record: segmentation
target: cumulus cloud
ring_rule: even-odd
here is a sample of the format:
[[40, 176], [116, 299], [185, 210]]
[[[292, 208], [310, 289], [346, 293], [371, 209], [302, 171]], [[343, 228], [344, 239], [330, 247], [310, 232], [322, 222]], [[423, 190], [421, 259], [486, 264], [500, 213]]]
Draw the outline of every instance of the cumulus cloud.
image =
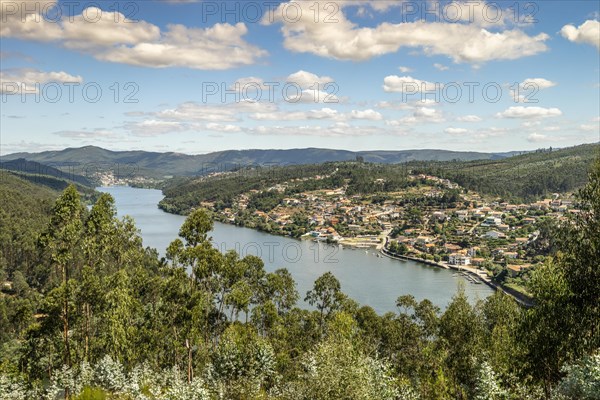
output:
[[512, 97], [515, 102], [520, 103], [537, 103], [538, 101], [535, 95], [539, 90], [547, 89], [553, 87], [557, 85], [556, 83], [551, 81], [544, 78], [529, 78], [518, 84], [518, 90], [512, 89], [511, 90]]
[[[517, 28], [496, 31], [485, 28], [476, 22], [466, 23], [431, 22], [423, 20], [393, 24], [384, 22], [374, 27], [362, 27], [351, 21], [344, 14], [343, 6], [336, 15], [337, 23], [322, 23], [314, 20], [314, 10], [308, 9], [315, 6], [310, 2], [281, 3], [273, 13], [265, 16], [262, 23], [269, 24], [277, 23], [282, 25], [281, 29], [284, 39], [284, 45], [288, 50], [301, 53], [309, 53], [328, 58], [343, 60], [362, 61], [386, 54], [393, 53], [404, 47], [421, 49], [426, 55], [445, 55], [457, 63], [466, 63], [479, 64], [494, 60], [510, 60], [541, 53], [547, 50], [545, 42], [549, 37], [545, 32], [532, 37]], [[284, 19], [286, 8], [292, 3], [302, 11], [298, 20]], [[327, 16], [327, 3], [319, 3], [320, 11]]]
[[535, 143], [536, 142], [540, 142], [544, 141], [548, 139], [548, 136], [546, 135], [541, 134], [537, 133], [531, 133], [527, 138], [528, 141], [531, 142]]
[[398, 70], [403, 73], [408, 73], [414, 71], [411, 68], [403, 66], [400, 66], [399, 65]]
[[449, 127], [445, 129], [444, 132], [453, 135], [461, 135], [465, 134], [469, 132], [467, 129], [463, 128], [462, 128]]
[[296, 72], [289, 75], [285, 80], [289, 83], [294, 83], [298, 85], [303, 89], [314, 88], [322, 88], [328, 83], [334, 82], [333, 78], [326, 76], [319, 76], [313, 73], [302, 70]]
[[83, 77], [72, 75], [63, 71], [53, 72], [40, 71], [36, 69], [23, 68], [21, 69], [13, 69], [0, 71], [0, 93], [6, 94], [39, 93], [39, 86], [52, 82], [61, 83], [79, 83], [83, 82]]
[[352, 110], [350, 116], [353, 119], [380, 120], [384, 117], [380, 113], [371, 109], [367, 109], [369, 110]]
[[449, 70], [449, 67], [439, 63], [434, 63], [433, 66], [440, 71], [445, 71]]
[[[166, 30], [161, 30], [158, 26], [142, 20], [130, 22], [122, 13], [105, 11], [95, 7], [89, 7], [83, 10], [81, 14], [70, 17], [63, 17], [58, 23], [49, 21], [38, 14], [30, 14], [23, 20], [20, 12], [7, 14], [4, 4], [12, 3], [20, 7], [20, 3], [1, 0], [3, 4], [3, 23], [0, 29], [0, 36], [44, 42], [56, 42], [67, 48], [91, 55], [99, 60], [154, 68], [177, 67], [210, 70], [222, 70], [252, 64], [267, 54], [264, 50], [250, 44], [243, 39], [249, 30], [244, 23], [231, 24], [219, 23], [207, 28], [191, 28], [178, 24], [167, 25]], [[39, 3], [29, 0], [33, 4]]]
[[289, 103], [321, 103], [325, 104], [334, 103], [339, 103], [340, 99], [335, 95], [333, 91], [326, 91], [313, 89], [309, 89], [298, 91], [296, 89], [287, 87], [287, 90], [282, 91], [285, 101]]
[[124, 127], [135, 136], [146, 137], [151, 137], [171, 133], [184, 131], [189, 129], [188, 125], [180, 122], [156, 120], [153, 119], [149, 120], [145, 120], [140, 122], [128, 123]]
[[414, 110], [420, 107], [432, 107], [440, 104], [431, 98], [422, 98], [417, 100], [409, 101], [396, 101], [392, 102], [388, 101], [381, 101], [376, 103], [375, 106], [381, 109], [404, 110]]
[[234, 133], [241, 132], [242, 128], [239, 126], [231, 124], [225, 124], [209, 123], [204, 126], [208, 130], [226, 133]]
[[554, 117], [562, 115], [561, 109], [555, 108], [529, 107], [517, 106], [513, 106], [515, 107], [510, 107], [504, 111], [496, 114], [497, 118], [524, 119], [534, 119], [539, 118]]
[[262, 126], [247, 128], [246, 131], [250, 134], [261, 135], [263, 136], [270, 135], [307, 136], [330, 137], [360, 137], [376, 135], [404, 135], [408, 132], [400, 129], [386, 130], [376, 126], [352, 125], [346, 122], [337, 122], [328, 126], [305, 125], [297, 126], [284, 126], [280, 125], [270, 126]]
[[482, 118], [476, 115], [466, 115], [457, 118], [457, 121], [464, 122], [478, 122], [482, 121]]
[[416, 79], [410, 76], [403, 76], [391, 75], [384, 78], [384, 83], [383, 88], [385, 92], [412, 92], [431, 91], [438, 90], [441, 86], [439, 83], [435, 83]]
[[587, 20], [578, 27], [570, 24], [563, 26], [560, 32], [563, 37], [572, 42], [589, 44], [594, 46], [600, 51], [600, 22], [597, 20]]
[[59, 131], [52, 133], [58, 136], [75, 139], [99, 139], [103, 138], [108, 139], [112, 139], [118, 137], [113, 132], [105, 130], [98, 129], [91, 131], [87, 131], [79, 130], [81, 131], [69, 130], [65, 130]]
[[352, 110], [348, 113], [341, 113], [336, 110], [329, 108], [322, 108], [308, 111], [279, 111], [264, 113], [258, 113], [250, 114], [249, 118], [256, 120], [271, 121], [309, 120], [326, 120], [326, 119], [338, 121], [359, 120], [368, 120], [375, 121], [382, 120], [383, 118], [382, 114], [372, 109], [360, 110]]
[[529, 78], [520, 83], [520, 88], [525, 88], [528, 86], [533, 86], [536, 88], [541, 90], [556, 86], [556, 83], [546, 79], [542, 78]]
[[157, 112], [149, 113], [142, 113], [145, 116], [166, 121], [193, 122], [235, 122], [240, 121], [240, 113], [255, 113], [277, 111], [276, 105], [271, 103], [263, 102], [240, 101], [240, 102], [218, 105], [190, 102], [183, 103], [174, 108], [165, 109]]
[[445, 118], [440, 111], [433, 108], [427, 107], [419, 107], [411, 115], [401, 118], [397, 120], [386, 120], [386, 124], [390, 126], [399, 126], [410, 125], [420, 123], [435, 123], [444, 122]]
[[244, 96], [252, 97], [248, 93], [259, 91], [267, 91], [271, 90], [270, 86], [266, 84], [262, 78], [256, 77], [243, 77], [236, 80], [233, 84], [229, 86], [229, 90], [236, 90]]

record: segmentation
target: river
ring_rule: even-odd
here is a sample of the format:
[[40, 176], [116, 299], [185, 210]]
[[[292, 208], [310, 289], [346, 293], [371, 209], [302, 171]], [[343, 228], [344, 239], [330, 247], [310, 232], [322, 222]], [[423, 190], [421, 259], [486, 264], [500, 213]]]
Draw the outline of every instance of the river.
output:
[[[493, 290], [484, 284], [473, 284], [460, 277], [453, 276], [453, 271], [424, 265], [413, 261], [401, 261], [376, 256], [375, 250], [352, 250], [310, 241], [271, 235], [250, 229], [216, 222], [211, 233], [214, 244], [223, 251], [231, 249], [236, 250], [243, 256], [250, 254], [259, 256], [264, 260], [266, 270], [270, 272], [283, 267], [288, 269], [296, 281], [301, 300], [312, 287], [314, 280], [327, 271], [331, 271], [340, 281], [343, 292], [361, 304], [371, 306], [380, 314], [390, 311], [396, 311], [395, 302], [398, 296], [411, 293], [418, 301], [427, 298], [444, 310], [462, 282], [471, 302], [487, 297]], [[156, 206], [163, 196], [159, 190], [115, 186], [96, 188], [100, 191], [109, 193], [114, 197], [119, 217], [129, 215], [135, 219], [136, 225], [141, 231], [144, 245], [156, 248], [162, 256], [168, 244], [177, 237], [178, 231], [186, 217], [163, 212]]]

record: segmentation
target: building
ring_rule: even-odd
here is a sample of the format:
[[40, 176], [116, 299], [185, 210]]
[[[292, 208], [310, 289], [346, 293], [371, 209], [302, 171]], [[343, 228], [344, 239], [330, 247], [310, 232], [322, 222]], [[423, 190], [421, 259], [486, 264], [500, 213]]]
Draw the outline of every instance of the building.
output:
[[471, 258], [462, 254], [457, 253], [453, 253], [449, 255], [449, 264], [452, 265], [466, 266], [471, 264]]
[[492, 216], [488, 216], [485, 220], [483, 224], [492, 226], [492, 225], [496, 226], [501, 224], [502, 223], [501, 218], [496, 217]]
[[506, 237], [506, 235], [504, 233], [492, 230], [493, 231], [489, 231], [484, 235], [488, 238], [497, 239], [501, 239]]

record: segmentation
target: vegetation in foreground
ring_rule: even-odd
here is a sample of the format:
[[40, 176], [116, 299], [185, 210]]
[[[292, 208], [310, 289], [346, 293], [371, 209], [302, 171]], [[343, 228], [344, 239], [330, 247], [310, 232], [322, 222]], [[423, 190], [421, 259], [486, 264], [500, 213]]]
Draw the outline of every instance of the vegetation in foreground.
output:
[[[460, 290], [443, 313], [428, 301], [417, 303], [410, 295], [397, 298], [398, 312], [381, 316], [344, 295], [336, 278], [328, 272], [319, 278], [305, 298], [315, 310], [297, 308], [298, 294], [290, 274], [284, 269], [267, 274], [260, 259], [250, 256], [241, 258], [234, 252], [223, 254], [211, 246], [209, 235], [213, 223], [203, 209], [192, 212], [168, 249], [167, 259], [158, 259], [156, 252], [145, 248], [131, 219], [117, 220], [112, 198], [104, 193], [88, 212], [73, 185], [67, 188], [50, 208], [48, 192], [18, 178], [2, 183], [0, 219], [0, 346], [0, 399], [511, 399], [599, 399], [600, 389], [600, 160], [594, 164], [587, 186], [579, 192], [580, 213], [573, 216], [556, 231], [556, 250], [545, 266], [534, 273], [529, 289], [537, 305], [522, 310], [514, 301], [499, 292], [472, 307]], [[14, 184], [31, 193], [27, 198], [20, 198]]]

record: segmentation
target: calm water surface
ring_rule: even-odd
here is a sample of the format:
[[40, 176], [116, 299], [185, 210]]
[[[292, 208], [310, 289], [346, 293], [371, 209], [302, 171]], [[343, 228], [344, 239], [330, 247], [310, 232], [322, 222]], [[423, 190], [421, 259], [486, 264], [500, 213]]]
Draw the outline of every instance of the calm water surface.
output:
[[[402, 294], [411, 294], [419, 301], [427, 298], [444, 309], [462, 282], [471, 301], [484, 298], [492, 293], [492, 289], [483, 284], [475, 285], [460, 277], [453, 277], [452, 271], [424, 265], [410, 261], [399, 261], [375, 255], [374, 250], [353, 250], [277, 236], [217, 222], [211, 234], [214, 244], [223, 251], [232, 249], [243, 255], [258, 255], [264, 260], [266, 270], [270, 272], [283, 267], [289, 270], [297, 283], [301, 299], [311, 289], [315, 279], [330, 270], [339, 280], [345, 293], [362, 305], [369, 305], [379, 313], [396, 310], [395, 299]], [[156, 205], [164, 197], [159, 190], [118, 187], [99, 187], [97, 190], [109, 193], [114, 197], [119, 216], [129, 215], [134, 218], [143, 238], [144, 245], [156, 248], [162, 256], [168, 244], [177, 237], [178, 231], [185, 217], [162, 212]]]

